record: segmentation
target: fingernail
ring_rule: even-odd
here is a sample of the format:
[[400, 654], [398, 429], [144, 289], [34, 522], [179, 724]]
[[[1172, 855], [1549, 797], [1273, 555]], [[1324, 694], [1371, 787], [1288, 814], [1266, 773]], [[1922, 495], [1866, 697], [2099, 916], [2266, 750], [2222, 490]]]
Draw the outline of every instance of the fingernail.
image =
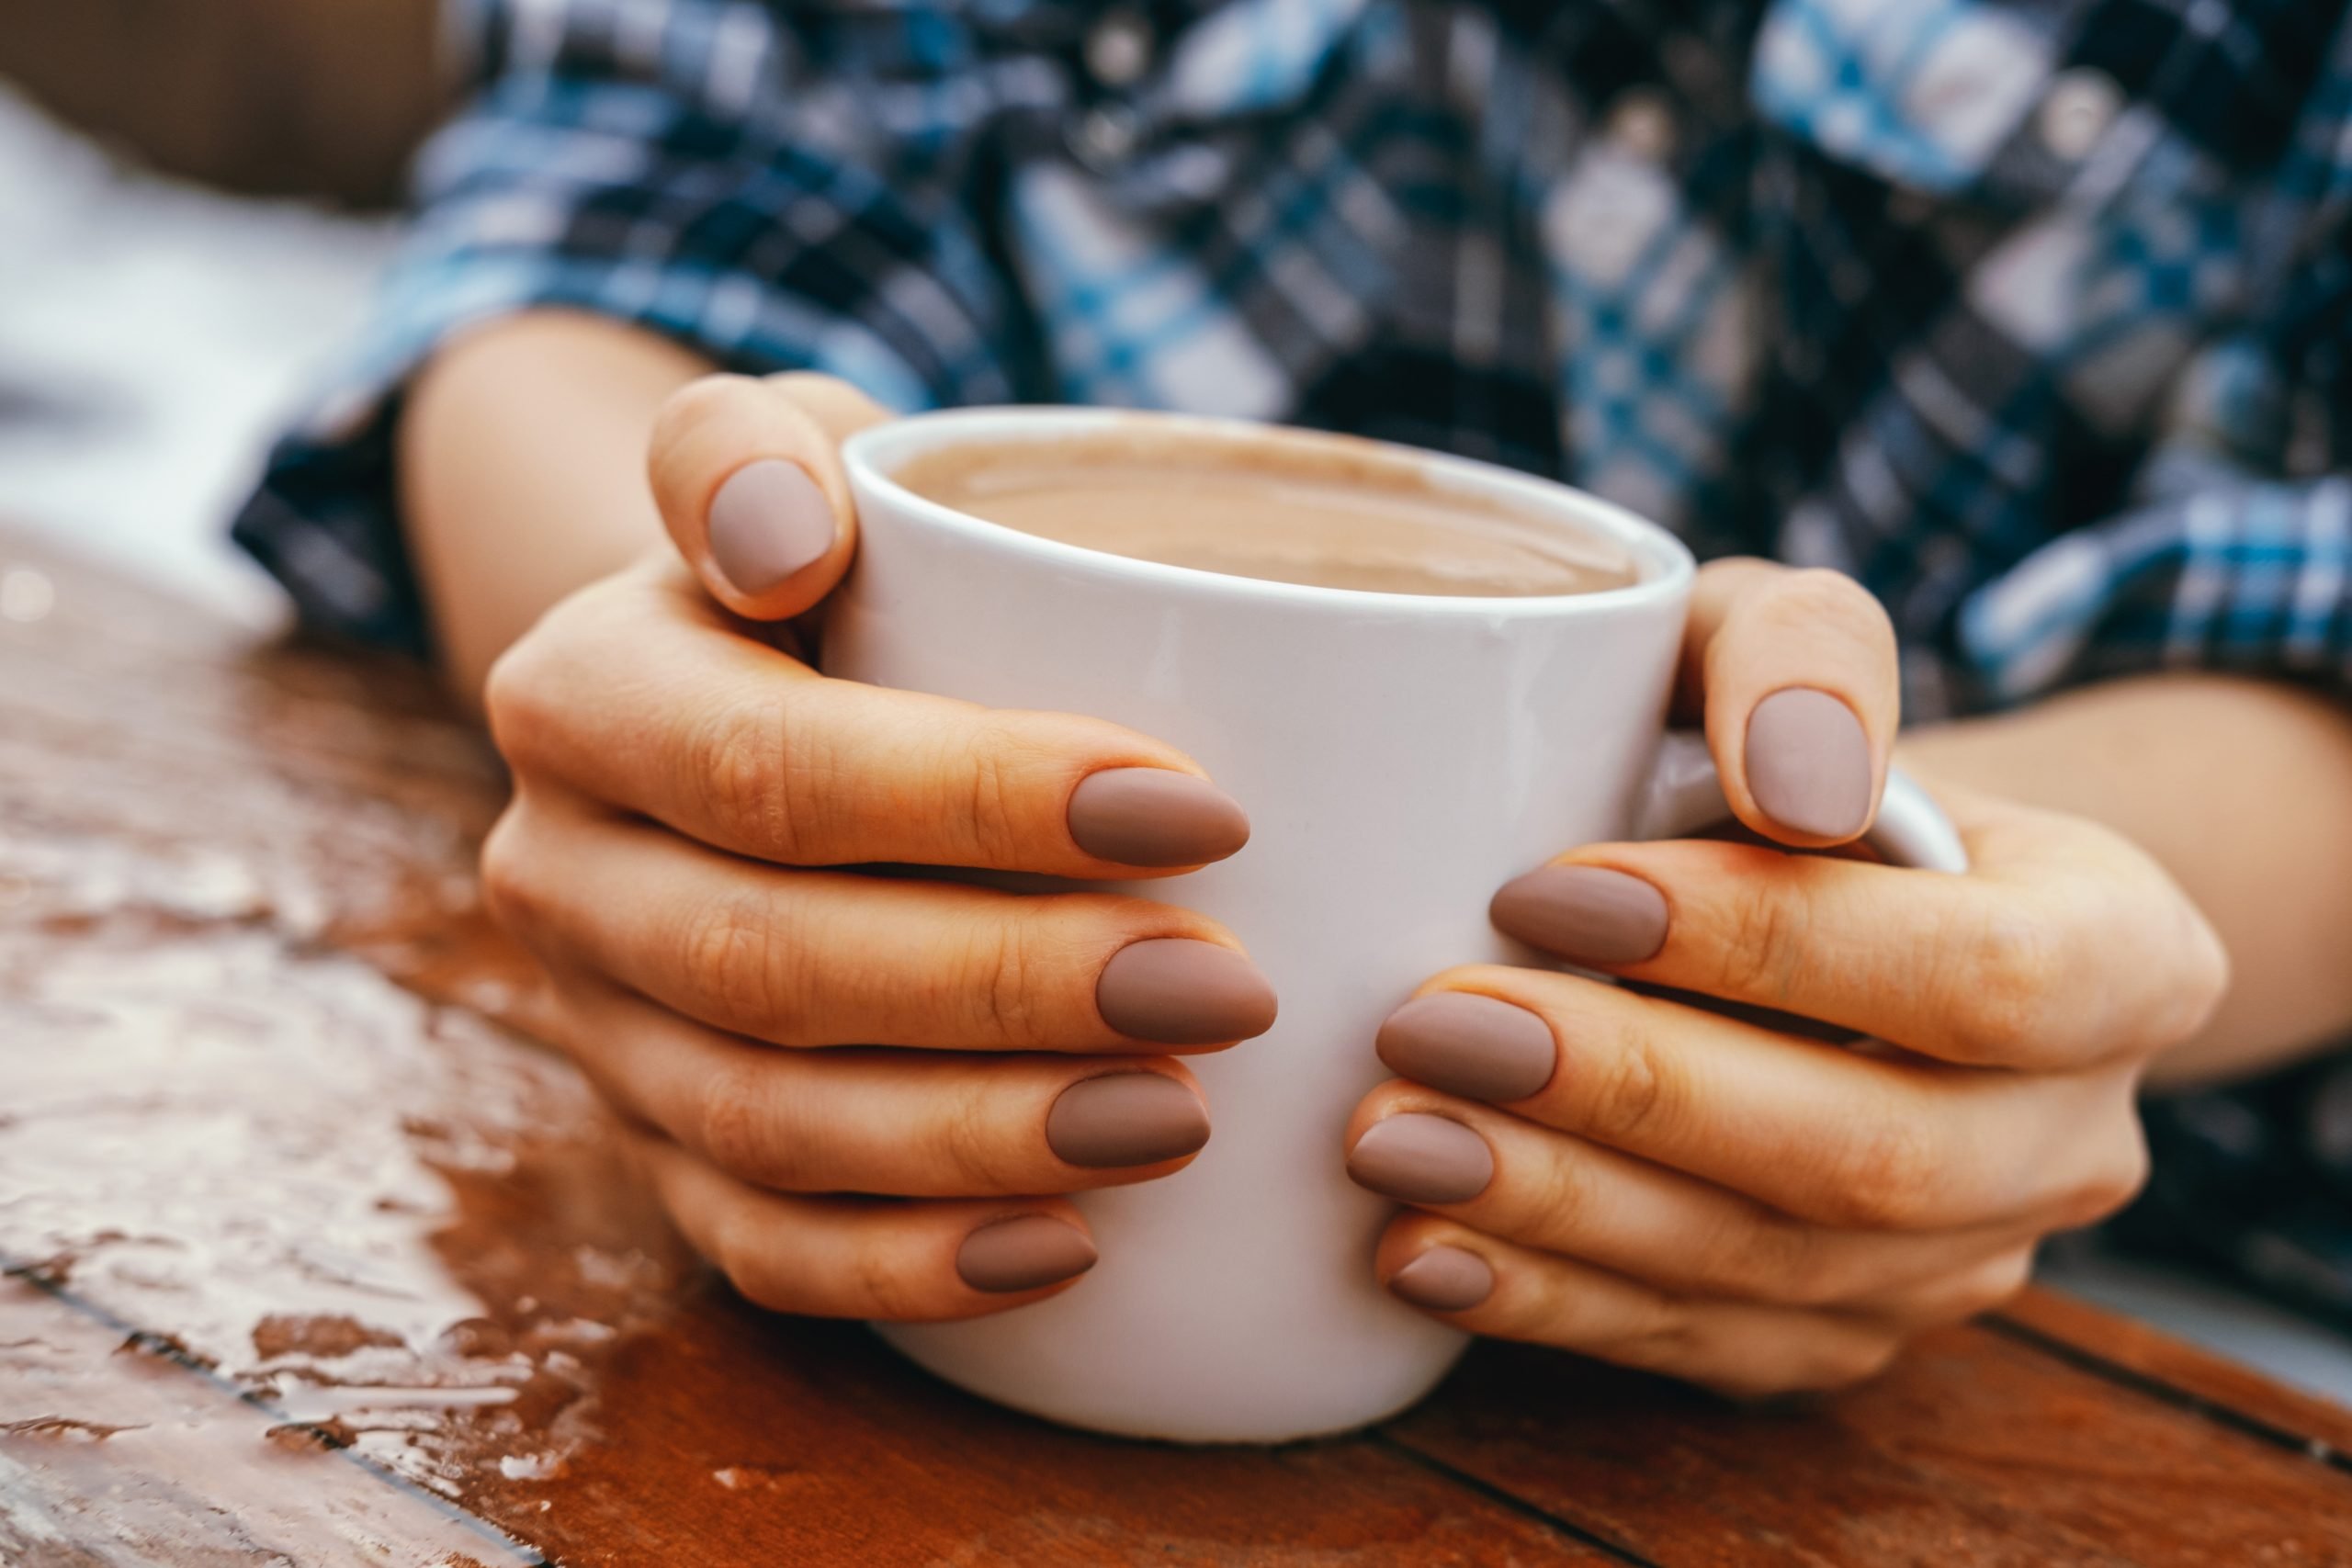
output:
[[1490, 919], [1504, 933], [1577, 963], [1595, 965], [1631, 964], [1651, 957], [1664, 945], [1668, 916], [1665, 900], [1655, 887], [1639, 878], [1611, 869], [1585, 865], [1551, 865], [1515, 878], [1497, 894], [1490, 906]]
[[761, 459], [742, 467], [723, 482], [710, 504], [707, 520], [707, 547], [713, 564], [730, 584], [744, 594], [761, 594], [821, 558], [834, 546], [835, 521], [830, 502], [813, 478], [799, 464], [779, 459]]
[[1055, 1101], [1046, 1118], [1046, 1139], [1054, 1153], [1069, 1164], [1092, 1168], [1141, 1166], [1190, 1155], [1203, 1147], [1210, 1136], [1210, 1120], [1199, 1098], [1186, 1084], [1157, 1072], [1123, 1072], [1087, 1078], [1066, 1089]]
[[1142, 940], [1119, 950], [1103, 968], [1095, 989], [1098, 1010], [1114, 1031], [1135, 1038], [1172, 1044], [1204, 1044], [1245, 1039], [1265, 1032], [1276, 1019], [1277, 1000], [1269, 981], [1246, 956], [1224, 946], [1196, 939]]
[[1558, 1053], [1550, 1027], [1532, 1011], [1492, 998], [1460, 992], [1438, 992], [1410, 1000], [1388, 1016], [1378, 1031], [1375, 1046], [1380, 1059], [1395, 1072], [1450, 1094], [1497, 1103], [1522, 1100], [1540, 1091], [1553, 1076]]
[[1436, 1312], [1460, 1312], [1478, 1305], [1491, 1294], [1495, 1279], [1490, 1265], [1475, 1252], [1448, 1246], [1436, 1246], [1423, 1252], [1391, 1277], [1387, 1289], [1411, 1304]]
[[1424, 1113], [1402, 1113], [1378, 1122], [1359, 1139], [1347, 1156], [1347, 1168], [1351, 1179], [1374, 1191], [1412, 1204], [1449, 1204], [1467, 1201], [1485, 1190], [1493, 1178], [1493, 1156], [1485, 1140], [1466, 1126], [1445, 1117]]
[[1155, 867], [1206, 863], [1230, 856], [1248, 841], [1250, 823], [1238, 804], [1204, 779], [1165, 768], [1132, 767], [1103, 770], [1083, 779], [1073, 792], [1067, 811], [1068, 829], [1081, 851], [1126, 866]]
[[1035, 1289], [1078, 1276], [1091, 1268], [1097, 1259], [1097, 1250], [1084, 1234], [1064, 1221], [1046, 1215], [1030, 1214], [992, 1222], [970, 1233], [959, 1247], [956, 1265], [959, 1275], [972, 1289], [993, 1293], [1008, 1293]]
[[1770, 694], [1751, 711], [1744, 743], [1747, 778], [1757, 806], [1776, 822], [1803, 833], [1830, 839], [1850, 838], [1867, 826], [1871, 802], [1871, 764], [1868, 741], [1858, 716], [1844, 702], [1825, 691], [1792, 687]]

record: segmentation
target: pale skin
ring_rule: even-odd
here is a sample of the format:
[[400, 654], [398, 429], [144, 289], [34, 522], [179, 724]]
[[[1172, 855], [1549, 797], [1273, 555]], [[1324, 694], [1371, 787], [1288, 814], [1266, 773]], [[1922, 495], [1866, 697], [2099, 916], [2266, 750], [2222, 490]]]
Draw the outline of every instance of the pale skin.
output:
[[[855, 539], [833, 446], [882, 412], [838, 382], [715, 378], [674, 346], [594, 319], [544, 314], [493, 325], [447, 349], [415, 384], [401, 438], [405, 510], [452, 682], [485, 705], [517, 790], [484, 854], [492, 905], [549, 973], [542, 1025], [611, 1100], [679, 1228], [755, 1302], [788, 1312], [914, 1320], [993, 1313], [1078, 1284], [982, 1292], [957, 1274], [957, 1247], [988, 1221], [1039, 1213], [1084, 1229], [1066, 1193], [1169, 1175], [1191, 1156], [1108, 1169], [1067, 1164], [1045, 1137], [1055, 1097], [1084, 1077], [1138, 1067], [1193, 1086], [1182, 1049], [1119, 1034], [1094, 1006], [1102, 964], [1133, 940], [1178, 935], [1238, 948], [1231, 934], [1170, 903], [1094, 894], [1033, 896], [842, 869], [887, 863], [1131, 880], [1152, 874], [1088, 855], [1068, 829], [1070, 792], [1103, 768], [1199, 769], [1164, 743], [1079, 716], [1003, 712], [826, 680], [800, 661], [789, 625], [839, 580]], [[1622, 976], [1822, 1020], [1893, 1044], [1860, 1053], [1657, 996], [1545, 971], [1484, 966], [1395, 979], [1396, 995], [1466, 989], [1529, 1009], [1551, 1029], [1559, 1061], [1541, 1092], [1494, 1106], [1394, 1078], [1357, 1106], [1346, 1141], [1399, 1112], [1436, 1113], [1470, 1128], [1493, 1154], [1494, 1178], [1467, 1201], [1400, 1211], [1372, 1263], [1383, 1281], [1440, 1246], [1472, 1252], [1492, 1270], [1492, 1291], [1449, 1321], [1752, 1394], [1837, 1386], [1871, 1374], [1919, 1331], [1983, 1311], [2021, 1285], [2039, 1238], [2111, 1213], [2144, 1176], [2138, 1089], [2244, 1073], [2320, 1048], [2352, 1026], [2352, 979], [2335, 945], [2352, 920], [2352, 719], [2326, 699], [2244, 679], [2158, 676], [2082, 691], [2013, 716], [1903, 734], [1898, 749], [1962, 826], [1974, 869], [1957, 878], [1716, 840], [1566, 846], [1557, 863], [1607, 866], [1654, 886], [1670, 911], [1664, 946]], [[1681, 708], [1706, 728], [1740, 821], [1776, 843], [1824, 847], [1767, 818], [1747, 787], [1738, 739], [1756, 703], [1790, 685], [1831, 692], [1860, 717], [1879, 776], [1898, 747], [1894, 639], [1877, 605], [1845, 580], [1746, 560], [1703, 572], [1685, 657]], [[703, 531], [713, 493], [749, 461], [797, 462], [838, 508], [835, 548], [805, 570], [749, 599], [712, 567]]]

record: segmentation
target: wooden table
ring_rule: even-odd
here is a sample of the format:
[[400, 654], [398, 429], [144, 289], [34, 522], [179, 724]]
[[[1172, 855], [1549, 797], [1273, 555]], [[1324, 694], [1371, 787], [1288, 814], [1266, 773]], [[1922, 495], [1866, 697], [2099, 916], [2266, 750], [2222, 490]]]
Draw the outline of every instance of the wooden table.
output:
[[502, 789], [493, 761], [412, 671], [342, 653], [266, 646], [109, 576], [0, 536], [0, 1562], [14, 1563], [2352, 1563], [2352, 1416], [2103, 1312], [2041, 1292], [1991, 1321], [1935, 1336], [1885, 1379], [1811, 1407], [1748, 1410], [1550, 1353], [1487, 1345], [1421, 1409], [1358, 1437], [1269, 1451], [1180, 1450], [1080, 1436], [988, 1407], [911, 1371], [856, 1325], [782, 1320], [743, 1307], [686, 1258], [621, 1169], [599, 1112], [568, 1068], [496, 1021], [528, 1021], [529, 975], [480, 919], [469, 864]]

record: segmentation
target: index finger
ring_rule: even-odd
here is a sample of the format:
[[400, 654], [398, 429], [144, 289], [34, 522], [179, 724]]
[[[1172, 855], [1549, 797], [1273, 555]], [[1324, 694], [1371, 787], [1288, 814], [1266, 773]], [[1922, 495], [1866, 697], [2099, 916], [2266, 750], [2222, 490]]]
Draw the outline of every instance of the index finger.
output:
[[707, 845], [771, 862], [807, 866], [893, 863], [1106, 878], [1182, 869], [1226, 858], [1248, 840], [1248, 817], [1180, 750], [1112, 723], [1074, 715], [1001, 709], [824, 677], [775, 649], [737, 634], [673, 567], [644, 569], [568, 600], [494, 672], [488, 701], [500, 748], [521, 776], [548, 775], [591, 799], [651, 818]]

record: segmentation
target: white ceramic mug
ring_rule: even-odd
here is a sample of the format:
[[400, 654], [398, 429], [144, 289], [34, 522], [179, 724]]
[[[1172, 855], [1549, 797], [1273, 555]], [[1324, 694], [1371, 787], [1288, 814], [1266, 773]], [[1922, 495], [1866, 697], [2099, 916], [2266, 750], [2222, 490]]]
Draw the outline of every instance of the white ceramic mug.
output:
[[[1351, 1184], [1343, 1170], [1342, 1129], [1356, 1100], [1387, 1074], [1373, 1050], [1377, 1024], [1432, 972], [1464, 962], [1536, 962], [1488, 924], [1487, 901], [1504, 882], [1582, 842], [1683, 832], [1727, 815], [1704, 745], [1663, 728], [1694, 563], [1674, 536], [1617, 507], [1556, 484], [1476, 463], [1354, 442], [1411, 481], [1500, 501], [1516, 513], [1618, 541], [1639, 565], [1633, 585], [1576, 596], [1483, 599], [1394, 595], [1230, 577], [1090, 551], [991, 525], [909, 492], [889, 476], [934, 448], [1079, 437], [1142, 421], [1173, 435], [1264, 438], [1263, 428], [1155, 414], [1036, 408], [934, 412], [861, 432], [843, 452], [863, 531], [855, 570], [829, 609], [822, 661], [831, 674], [996, 705], [1097, 715], [1182, 747], [1251, 815], [1252, 840], [1230, 861], [1131, 890], [1193, 908], [1227, 926], [1275, 986], [1281, 1014], [1270, 1034], [1191, 1063], [1209, 1100], [1215, 1135], [1190, 1168], [1157, 1182], [1079, 1194], [1101, 1261], [1076, 1287], [1046, 1302], [965, 1323], [882, 1325], [883, 1336], [916, 1361], [971, 1392], [1058, 1421], [1125, 1434], [1197, 1441], [1275, 1441], [1354, 1427], [1396, 1412], [1431, 1389], [1464, 1348], [1464, 1335], [1389, 1298], [1373, 1277], [1374, 1243], [1394, 1205]], [[1961, 868], [1959, 840], [1925, 795], [1891, 779], [1872, 841], [1904, 863]]]

